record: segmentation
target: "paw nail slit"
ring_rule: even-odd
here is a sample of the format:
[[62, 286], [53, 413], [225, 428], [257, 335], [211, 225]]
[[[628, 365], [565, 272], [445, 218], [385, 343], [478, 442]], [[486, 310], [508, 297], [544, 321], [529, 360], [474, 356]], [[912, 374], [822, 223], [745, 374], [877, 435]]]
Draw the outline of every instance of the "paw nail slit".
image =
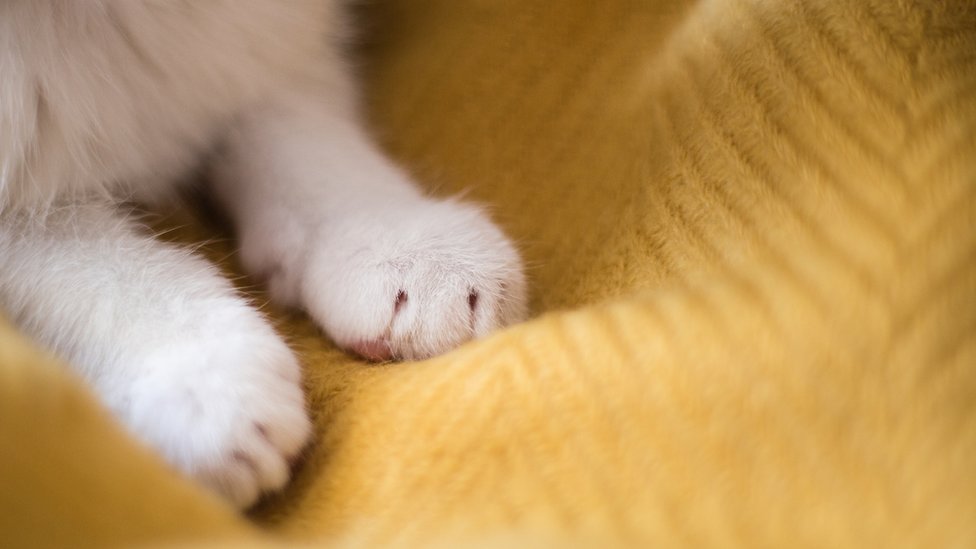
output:
[[469, 306], [472, 311], [476, 308], [478, 302], [479, 296], [477, 291], [472, 290], [469, 294], [468, 298], [468, 302]]
[[396, 297], [394, 311], [395, 313], [399, 311], [406, 302], [408, 298], [406, 291], [400, 290]]

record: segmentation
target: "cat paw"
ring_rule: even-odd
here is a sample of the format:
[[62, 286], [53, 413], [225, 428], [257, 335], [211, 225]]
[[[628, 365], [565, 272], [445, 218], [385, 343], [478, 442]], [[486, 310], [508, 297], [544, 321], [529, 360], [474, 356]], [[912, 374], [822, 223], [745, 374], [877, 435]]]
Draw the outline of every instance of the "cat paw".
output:
[[331, 233], [322, 235], [318, 254], [313, 254], [301, 290], [305, 307], [313, 317], [340, 346], [369, 360], [422, 359], [437, 355], [508, 324], [522, 320], [526, 314], [526, 283], [518, 252], [497, 226], [477, 207], [453, 201], [435, 202], [425, 201], [410, 207], [399, 207], [385, 215], [376, 215], [342, 228], [330, 227]]
[[240, 508], [250, 507], [262, 494], [282, 488], [290, 476], [290, 467], [308, 440], [311, 428], [305, 408], [298, 363], [289, 349], [259, 316], [242, 304], [240, 314], [211, 319], [196, 332], [184, 334], [185, 339], [157, 348], [141, 362], [137, 379], [114, 391], [109, 388], [106, 400], [135, 434], [162, 454], [169, 463]]

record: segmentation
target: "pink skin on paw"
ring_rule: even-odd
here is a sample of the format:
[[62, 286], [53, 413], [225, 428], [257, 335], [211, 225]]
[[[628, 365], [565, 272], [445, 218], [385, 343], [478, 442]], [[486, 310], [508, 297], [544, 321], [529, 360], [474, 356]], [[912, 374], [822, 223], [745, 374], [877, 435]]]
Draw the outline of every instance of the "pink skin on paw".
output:
[[[386, 338], [381, 337], [375, 339], [363, 340], [347, 345], [346, 350], [370, 361], [377, 362], [389, 361], [396, 358]], [[467, 297], [467, 302], [472, 314], [471, 321], [473, 325], [474, 320], [474, 314], [477, 308], [480, 296], [477, 290], [471, 289]], [[393, 315], [396, 316], [408, 301], [408, 294], [401, 289], [394, 300]]]
[[[388, 341], [382, 338], [360, 341], [348, 346], [347, 350], [368, 360], [376, 362], [387, 361], [394, 359], [393, 352], [389, 345]], [[395, 317], [407, 301], [408, 297], [405, 291], [400, 290], [395, 298], [393, 314]]]
[[387, 341], [380, 339], [362, 341], [349, 345], [348, 350], [368, 360], [377, 362], [393, 360], [393, 353]]

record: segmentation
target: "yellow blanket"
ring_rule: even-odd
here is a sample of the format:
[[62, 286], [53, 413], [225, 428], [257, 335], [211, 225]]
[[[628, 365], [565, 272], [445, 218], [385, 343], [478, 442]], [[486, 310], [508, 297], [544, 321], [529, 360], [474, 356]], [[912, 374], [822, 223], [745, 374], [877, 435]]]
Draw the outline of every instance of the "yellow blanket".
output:
[[[341, 354], [299, 313], [271, 311], [303, 359], [310, 405], [317, 422], [317, 440], [291, 487], [244, 518], [168, 470], [153, 456], [137, 447], [64, 369], [31, 349], [7, 326], [0, 328], [0, 547], [138, 543], [219, 545], [309, 543], [345, 546], [559, 545], [686, 547], [971, 547], [976, 545], [976, 3], [971, 0], [466, 0], [385, 0], [364, 9], [365, 72], [372, 121], [389, 149], [438, 195], [469, 190], [520, 243], [531, 266], [534, 320], [425, 363], [368, 366]], [[191, 241], [222, 234], [202, 219], [178, 236]], [[228, 254], [232, 244], [219, 242], [205, 247], [216, 258]]]

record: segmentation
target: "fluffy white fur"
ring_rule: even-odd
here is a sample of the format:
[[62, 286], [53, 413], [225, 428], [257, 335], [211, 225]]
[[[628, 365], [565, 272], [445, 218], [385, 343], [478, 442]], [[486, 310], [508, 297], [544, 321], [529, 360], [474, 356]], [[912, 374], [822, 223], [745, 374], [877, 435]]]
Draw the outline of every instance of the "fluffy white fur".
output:
[[458, 202], [430, 200], [371, 143], [357, 115], [355, 90], [338, 48], [344, 27], [339, 5], [329, 0], [85, 0], [6, 0], [0, 8], [0, 307], [26, 331], [70, 362], [126, 425], [177, 467], [244, 507], [287, 481], [289, 463], [310, 435], [296, 359], [268, 324], [205, 260], [142, 233], [116, 205], [125, 198], [152, 203], [171, 194], [174, 180], [212, 151], [214, 191], [237, 225], [245, 267], [266, 279], [277, 302], [306, 309], [338, 344], [373, 359], [429, 357], [525, 315], [525, 283], [516, 249], [478, 208]]

